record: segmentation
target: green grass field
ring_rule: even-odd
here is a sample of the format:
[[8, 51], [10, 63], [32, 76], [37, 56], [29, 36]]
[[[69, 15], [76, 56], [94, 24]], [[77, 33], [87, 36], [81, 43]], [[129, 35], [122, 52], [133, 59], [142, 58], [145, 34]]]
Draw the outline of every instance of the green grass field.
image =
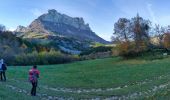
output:
[[0, 99], [7, 100], [39, 100], [39, 99], [43, 100], [50, 99], [48, 100], [61, 99], [109, 99], [131, 99], [129, 100], [136, 99], [160, 99], [164, 100], [170, 98], [170, 58], [159, 60], [145, 61], [147, 60], [123, 60], [118, 57], [110, 58], [94, 60], [77, 62], [69, 64], [54, 65], [42, 66], [38, 66], [39, 71], [40, 69], [39, 89], [37, 90], [38, 94], [36, 97], [30, 97], [29, 93], [31, 86], [28, 81], [28, 70], [32, 67], [28, 66], [8, 66], [7, 76], [8, 78], [7, 82], [0, 82]]

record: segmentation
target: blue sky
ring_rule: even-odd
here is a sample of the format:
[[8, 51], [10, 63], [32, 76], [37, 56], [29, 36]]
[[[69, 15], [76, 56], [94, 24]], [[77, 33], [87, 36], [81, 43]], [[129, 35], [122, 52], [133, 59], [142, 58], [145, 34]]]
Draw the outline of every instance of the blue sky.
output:
[[8, 29], [13, 30], [19, 25], [27, 26], [35, 19], [40, 15], [47, 12], [48, 9], [55, 9], [61, 13], [63, 13], [73, 17], [83, 17], [86, 23], [89, 23], [92, 30], [97, 34], [103, 38], [107, 40], [110, 40], [110, 38], [113, 32], [113, 28], [114, 24], [118, 19], [118, 18], [123, 17], [129, 18], [134, 17], [137, 13], [138, 12], [142, 17], [146, 19], [150, 19], [153, 23], [158, 23], [162, 25], [166, 25], [170, 24], [170, 0], [1, 0], [0, 3], [0, 24], [4, 24]]

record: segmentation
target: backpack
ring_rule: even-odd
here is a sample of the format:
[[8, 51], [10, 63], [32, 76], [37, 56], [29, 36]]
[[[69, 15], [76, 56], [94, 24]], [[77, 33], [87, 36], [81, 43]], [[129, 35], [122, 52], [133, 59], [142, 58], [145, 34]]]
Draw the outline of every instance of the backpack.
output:
[[38, 75], [35, 70], [34, 72], [33, 70], [33, 74], [31, 76], [31, 80], [29, 81], [33, 82], [33, 83], [38, 81]]
[[6, 64], [2, 64], [2, 69], [3, 71], [7, 70]]

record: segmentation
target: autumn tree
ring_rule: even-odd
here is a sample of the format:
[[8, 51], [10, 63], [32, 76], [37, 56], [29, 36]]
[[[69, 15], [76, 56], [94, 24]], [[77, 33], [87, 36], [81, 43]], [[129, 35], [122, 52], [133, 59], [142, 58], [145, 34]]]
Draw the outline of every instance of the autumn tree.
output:
[[151, 42], [152, 40], [153, 45], [158, 46], [162, 48], [163, 46], [163, 42], [162, 44], [163, 41], [164, 33], [166, 33], [166, 28], [159, 25], [160, 24], [155, 24], [155, 26], [152, 31], [153, 36], [152, 37]]
[[121, 18], [115, 23], [114, 28], [114, 34], [113, 32], [114, 36], [116, 36], [117, 39], [125, 42], [129, 41], [130, 34], [129, 29], [130, 20], [129, 20], [125, 18]]
[[165, 33], [163, 39], [163, 44], [164, 48], [169, 49], [170, 49], [170, 33]]
[[115, 23], [114, 28], [114, 38], [112, 39], [116, 39], [120, 41], [119, 42], [117, 45], [118, 50], [120, 53], [121, 54], [126, 54], [130, 52], [136, 52], [136, 53], [146, 50], [150, 43], [149, 42], [149, 34], [150, 26], [151, 22], [148, 20], [146, 20], [141, 17], [137, 14], [137, 16], [131, 19], [130, 20], [125, 18], [121, 18]]
[[151, 22], [149, 20], [145, 20], [137, 14], [137, 16], [131, 19], [130, 26], [130, 32], [132, 35], [132, 39], [134, 40], [135, 44], [135, 51], [137, 51], [137, 52], [145, 50], [149, 45], [149, 39], [150, 41], [149, 37], [149, 33], [150, 27]]
[[114, 31], [113, 35], [114, 35], [112, 38], [113, 43], [118, 43], [117, 47], [115, 47], [119, 50], [115, 50], [113, 51], [115, 54], [115, 51], [117, 56], [117, 51], [119, 51], [119, 54], [122, 55], [128, 52], [129, 50], [129, 36], [130, 38], [129, 28], [130, 20], [125, 18], [120, 18], [114, 25]]

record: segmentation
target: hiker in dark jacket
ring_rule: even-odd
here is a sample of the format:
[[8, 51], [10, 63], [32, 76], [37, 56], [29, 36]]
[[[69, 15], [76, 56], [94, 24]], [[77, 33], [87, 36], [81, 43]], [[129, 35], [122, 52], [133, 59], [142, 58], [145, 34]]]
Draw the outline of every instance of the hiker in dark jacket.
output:
[[3, 70], [2, 71], [2, 67], [3, 61], [2, 63], [3, 60], [1, 58], [0, 63], [0, 77], [2, 81], [2, 75], [1, 74]]
[[2, 58], [1, 61], [1, 65], [0, 63], [1, 67], [0, 71], [1, 81], [6, 81], [6, 74], [5, 73], [7, 69], [7, 67]]
[[38, 84], [38, 80], [40, 72], [37, 70], [37, 66], [35, 64], [32, 69], [29, 70], [29, 81], [30, 81], [32, 85], [31, 94], [32, 96], [36, 96], [36, 89]]

